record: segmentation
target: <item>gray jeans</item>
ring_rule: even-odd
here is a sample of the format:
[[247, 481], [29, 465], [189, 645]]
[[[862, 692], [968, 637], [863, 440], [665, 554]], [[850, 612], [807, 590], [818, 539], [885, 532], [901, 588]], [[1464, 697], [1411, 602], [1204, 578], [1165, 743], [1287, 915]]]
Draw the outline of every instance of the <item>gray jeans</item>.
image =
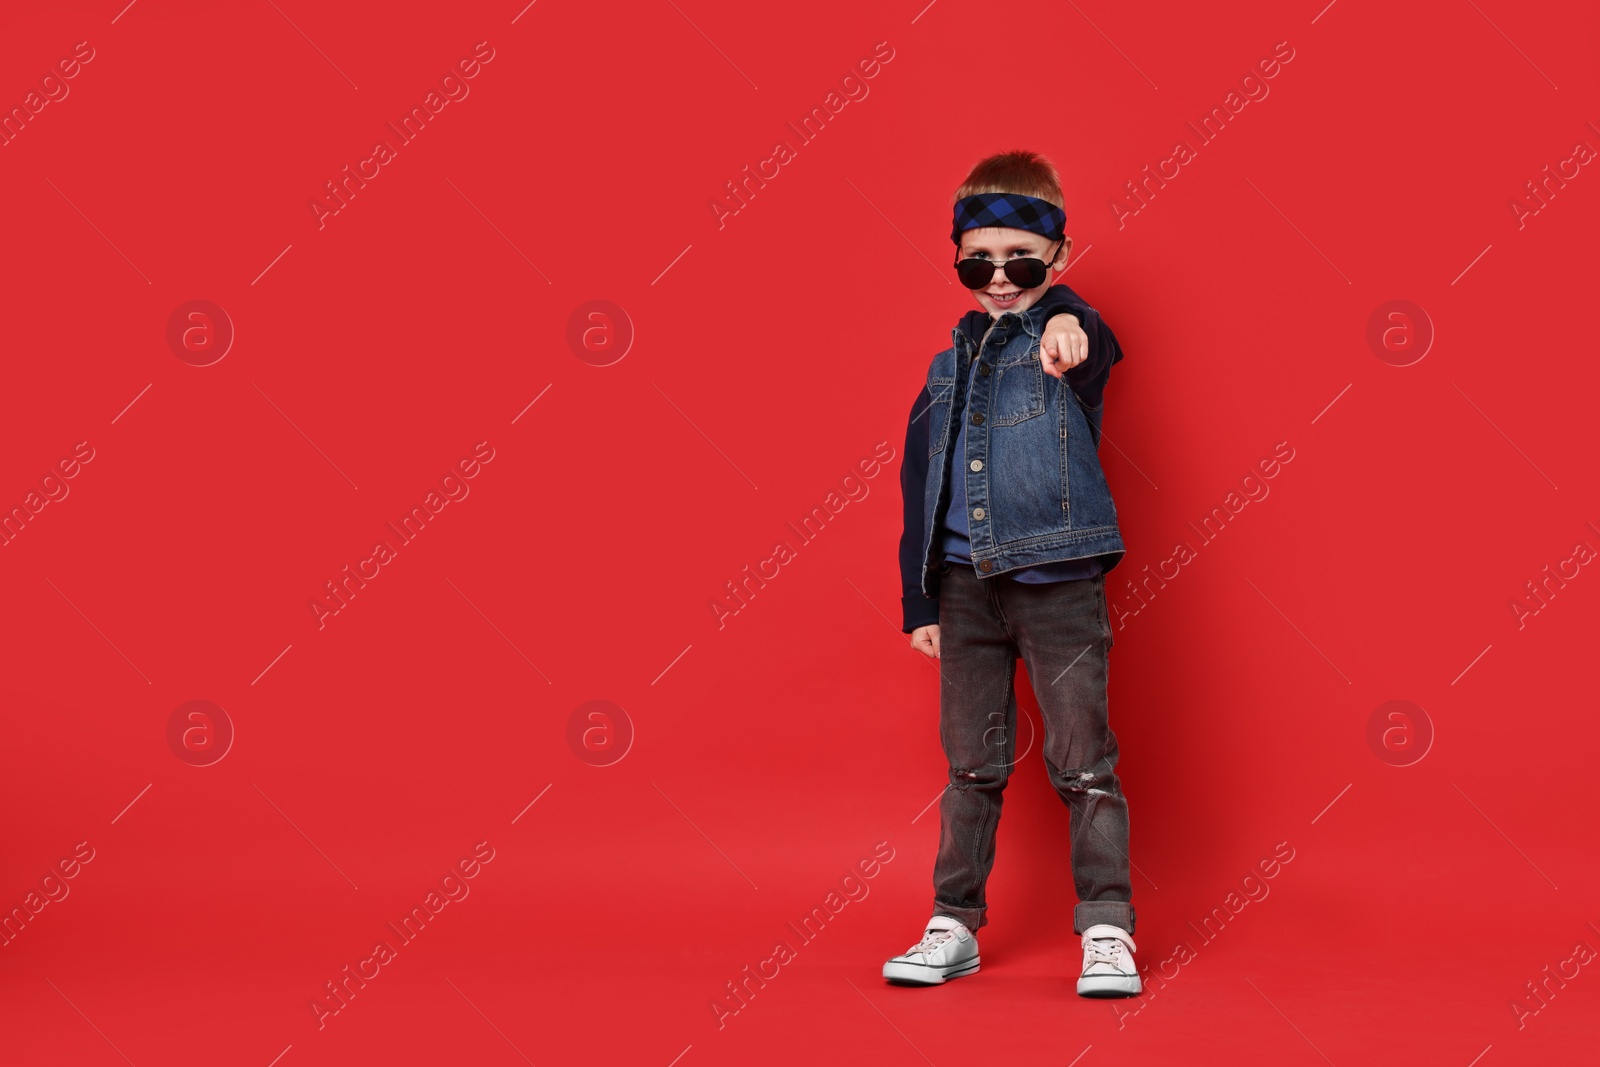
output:
[[987, 923], [985, 885], [992, 866], [1003, 791], [1014, 763], [1017, 704], [1014, 687], [1017, 657], [1024, 659], [1042, 714], [1044, 733], [1042, 748], [1050, 781], [1070, 811], [1070, 857], [1077, 897], [1073, 932], [1104, 922], [1133, 932], [1127, 806], [1114, 770], [1119, 750], [1107, 716], [1108, 653], [1113, 644], [1103, 577], [1032, 584], [1001, 576], [980, 579], [972, 565], [944, 562], [939, 600], [941, 685], [940, 730], [950, 781], [940, 799], [941, 833], [934, 874], [935, 913], [956, 918], [974, 931]]

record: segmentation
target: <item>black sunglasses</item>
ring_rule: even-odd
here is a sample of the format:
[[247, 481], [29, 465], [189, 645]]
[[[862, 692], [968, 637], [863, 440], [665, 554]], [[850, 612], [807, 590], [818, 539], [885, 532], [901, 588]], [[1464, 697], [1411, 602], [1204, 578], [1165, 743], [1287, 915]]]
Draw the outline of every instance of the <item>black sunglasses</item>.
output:
[[[954, 264], [959, 279], [965, 287], [974, 290], [982, 289], [990, 283], [997, 269], [1002, 267], [1008, 280], [1022, 289], [1036, 288], [1044, 283], [1048, 275], [1048, 263], [1044, 260], [1030, 257], [1011, 259], [1003, 262], [979, 258], [958, 259]], [[1051, 261], [1056, 257], [1052, 254]]]

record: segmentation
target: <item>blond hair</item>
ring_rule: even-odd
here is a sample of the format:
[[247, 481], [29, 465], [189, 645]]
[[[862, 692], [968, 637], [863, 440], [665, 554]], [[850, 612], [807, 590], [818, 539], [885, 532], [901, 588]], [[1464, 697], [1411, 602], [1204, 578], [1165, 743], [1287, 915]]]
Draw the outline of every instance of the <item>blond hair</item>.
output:
[[1048, 202], [1064, 210], [1064, 199], [1058, 174], [1054, 166], [1042, 154], [1024, 150], [1015, 150], [988, 156], [974, 165], [952, 199], [952, 204], [965, 197], [985, 193], [1007, 193], [1031, 196]]

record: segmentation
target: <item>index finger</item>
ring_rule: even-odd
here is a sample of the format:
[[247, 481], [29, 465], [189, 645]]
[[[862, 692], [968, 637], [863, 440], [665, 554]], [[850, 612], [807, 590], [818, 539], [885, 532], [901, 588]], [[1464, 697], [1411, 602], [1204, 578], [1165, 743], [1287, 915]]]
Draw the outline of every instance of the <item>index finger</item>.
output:
[[1065, 350], [1058, 354], [1050, 350], [1054, 342], [1052, 338], [1045, 338], [1041, 344], [1039, 355], [1042, 368], [1045, 373], [1058, 378], [1062, 377], [1062, 372], [1056, 364], [1066, 356]]

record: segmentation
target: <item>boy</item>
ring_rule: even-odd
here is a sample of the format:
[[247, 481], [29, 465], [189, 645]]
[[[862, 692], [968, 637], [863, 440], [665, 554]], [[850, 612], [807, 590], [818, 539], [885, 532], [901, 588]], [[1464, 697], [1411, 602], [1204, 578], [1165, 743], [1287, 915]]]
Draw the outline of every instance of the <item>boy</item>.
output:
[[987, 923], [985, 895], [1004, 789], [1014, 760], [1015, 660], [1022, 656], [1042, 712], [1049, 779], [1071, 812], [1071, 861], [1077, 896], [1073, 932], [1082, 936], [1083, 966], [1076, 991], [1083, 996], [1129, 996], [1141, 992], [1134, 952], [1127, 809], [1116, 774], [1117, 742], [1107, 722], [1106, 689], [1111, 634], [1103, 578], [1125, 555], [1116, 513], [1097, 455], [1104, 384], [1122, 352], [1108, 326], [1069, 287], [1049, 284], [1067, 265], [1070, 250], [1057, 171], [1037, 153], [1017, 151], [982, 159], [955, 194], [953, 231], [958, 275], [982, 310], [969, 311], [952, 334], [954, 346], [936, 355], [910, 413], [902, 471], [905, 525], [900, 545], [904, 626], [914, 648], [941, 661], [940, 732], [950, 779], [940, 799], [941, 833], [934, 873], [934, 912], [919, 943], [883, 965], [886, 980], [931, 986], [980, 969], [975, 931]]

